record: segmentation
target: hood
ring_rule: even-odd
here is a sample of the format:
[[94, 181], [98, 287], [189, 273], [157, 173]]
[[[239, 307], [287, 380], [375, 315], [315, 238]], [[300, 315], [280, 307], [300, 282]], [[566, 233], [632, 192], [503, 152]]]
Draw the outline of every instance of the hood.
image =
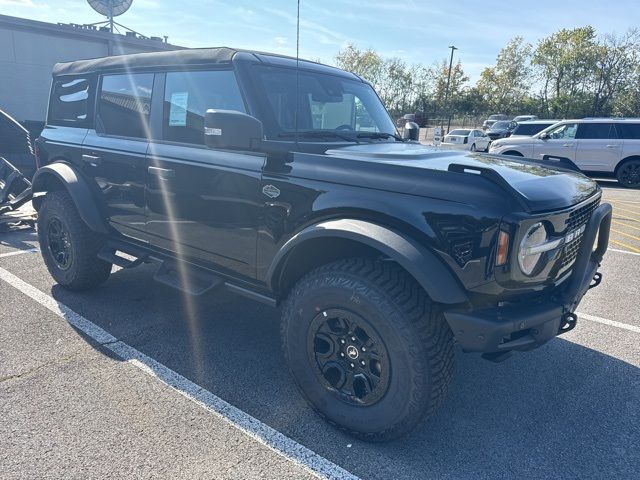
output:
[[399, 143], [377, 143], [356, 145], [327, 150], [325, 154], [335, 157], [439, 171], [446, 171], [454, 175], [479, 175], [494, 183], [498, 184], [507, 192], [513, 194], [533, 212], [539, 212], [566, 208], [581, 202], [598, 192], [599, 188], [595, 182], [580, 173], [547, 166], [542, 161], [508, 159], [502, 156], [446, 150], [414, 143]]

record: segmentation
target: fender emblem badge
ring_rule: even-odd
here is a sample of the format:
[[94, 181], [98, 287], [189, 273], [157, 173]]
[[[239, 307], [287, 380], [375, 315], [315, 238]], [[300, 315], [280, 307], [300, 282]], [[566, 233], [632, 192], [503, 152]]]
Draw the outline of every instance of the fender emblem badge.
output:
[[275, 198], [279, 196], [280, 194], [280, 190], [276, 187], [272, 185], [268, 184], [270, 185], [266, 185], [262, 188], [262, 192], [267, 196], [271, 198]]

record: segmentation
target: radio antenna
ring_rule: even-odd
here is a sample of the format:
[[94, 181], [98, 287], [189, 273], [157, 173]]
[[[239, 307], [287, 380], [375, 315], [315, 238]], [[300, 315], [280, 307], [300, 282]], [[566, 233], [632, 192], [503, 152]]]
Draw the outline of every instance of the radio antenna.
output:
[[295, 134], [296, 144], [298, 141], [299, 119], [299, 99], [300, 95], [299, 86], [299, 51], [300, 23], [300, 0], [297, 0], [297, 13], [296, 36], [296, 105], [295, 120], [295, 124], [296, 136]]

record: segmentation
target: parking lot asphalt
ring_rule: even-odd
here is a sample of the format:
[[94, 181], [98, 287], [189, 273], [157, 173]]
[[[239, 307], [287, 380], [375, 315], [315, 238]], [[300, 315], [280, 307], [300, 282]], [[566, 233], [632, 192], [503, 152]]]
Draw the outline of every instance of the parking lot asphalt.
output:
[[[71, 293], [54, 284], [38, 253], [23, 253], [37, 246], [34, 231], [0, 233], [0, 477], [5, 478], [175, 478], [304, 478], [313, 477], [392, 479], [439, 478], [636, 478], [640, 467], [640, 255], [613, 239], [602, 266], [603, 284], [588, 293], [579, 308], [578, 328], [532, 352], [519, 354], [498, 365], [458, 351], [455, 380], [448, 400], [436, 415], [403, 439], [387, 444], [366, 444], [337, 431], [315, 416], [294, 388], [282, 358], [278, 334], [279, 311], [223, 291], [194, 301], [151, 281], [154, 265], [116, 271], [103, 287], [88, 293]], [[625, 205], [640, 211], [640, 192], [611, 187], [604, 182], [605, 200]]]

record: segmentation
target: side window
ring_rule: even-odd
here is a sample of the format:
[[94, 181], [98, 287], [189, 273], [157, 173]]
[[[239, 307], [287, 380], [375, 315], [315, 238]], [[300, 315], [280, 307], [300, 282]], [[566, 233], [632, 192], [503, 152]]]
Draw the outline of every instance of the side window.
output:
[[219, 71], [169, 72], [166, 76], [163, 115], [163, 139], [171, 141], [196, 144], [204, 144], [204, 117], [207, 109], [235, 110], [245, 113], [245, 106], [233, 71]]
[[579, 126], [577, 138], [582, 139], [604, 139], [617, 138], [615, 126], [611, 123], [584, 123]]
[[89, 117], [89, 99], [90, 95], [91, 79], [86, 77], [80, 78], [58, 78], [54, 80], [50, 102], [48, 123], [53, 124], [67, 124], [77, 126], [83, 126], [87, 124]]
[[617, 124], [618, 131], [621, 132], [621, 136], [623, 139], [640, 140], [640, 123], [625, 123], [621, 122]]
[[574, 139], [576, 136], [577, 124], [573, 123], [571, 124], [563, 124], [553, 129], [548, 132], [549, 136], [553, 139]]
[[151, 100], [154, 76], [153, 74], [123, 74], [119, 75], [109, 75], [103, 76], [98, 105], [97, 125], [96, 130], [104, 134], [142, 138], [148, 137]]

